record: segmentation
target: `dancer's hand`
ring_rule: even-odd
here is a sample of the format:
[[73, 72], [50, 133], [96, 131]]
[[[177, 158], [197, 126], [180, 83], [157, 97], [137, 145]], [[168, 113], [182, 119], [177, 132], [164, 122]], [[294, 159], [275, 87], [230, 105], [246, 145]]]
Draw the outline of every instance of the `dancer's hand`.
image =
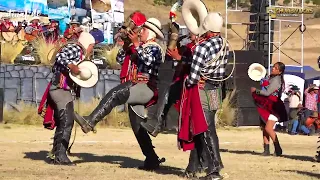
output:
[[182, 57], [181, 56], [178, 51], [177, 48], [173, 49], [174, 50], [167, 49], [167, 54], [174, 59], [180, 61]]
[[131, 30], [132, 31], [128, 32], [128, 36], [133, 44], [134, 44], [135, 47], [138, 47], [139, 45], [138, 33], [135, 32]]
[[256, 91], [256, 88], [255, 87], [251, 87], [251, 91], [252, 93]]
[[68, 66], [70, 69], [71, 73], [75, 75], [79, 75], [80, 73], [79, 67], [78, 66], [73, 64], [69, 64]]

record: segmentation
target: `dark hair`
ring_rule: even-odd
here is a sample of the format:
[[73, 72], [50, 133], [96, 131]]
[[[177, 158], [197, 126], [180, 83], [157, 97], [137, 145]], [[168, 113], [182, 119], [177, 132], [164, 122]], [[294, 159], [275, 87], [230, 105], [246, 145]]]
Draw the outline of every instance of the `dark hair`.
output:
[[285, 64], [281, 62], [277, 62], [273, 65], [278, 65], [279, 70], [280, 72], [279, 76], [281, 77], [281, 88], [280, 88], [281, 90], [279, 92], [279, 96], [277, 97], [281, 98], [282, 92], [283, 92], [285, 87], [284, 74], [285, 68]]

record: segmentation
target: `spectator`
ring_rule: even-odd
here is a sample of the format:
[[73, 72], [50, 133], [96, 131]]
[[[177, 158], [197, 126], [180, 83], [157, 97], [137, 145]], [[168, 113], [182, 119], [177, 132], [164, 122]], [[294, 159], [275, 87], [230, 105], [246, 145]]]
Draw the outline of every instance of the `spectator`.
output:
[[80, 23], [78, 21], [72, 20], [69, 25], [71, 26], [64, 32], [64, 37], [68, 40], [72, 40], [77, 41], [79, 37], [81, 32], [82, 32], [82, 29], [80, 27]]
[[306, 100], [305, 101], [305, 109], [306, 107], [305, 115], [305, 119], [307, 119], [313, 112], [317, 111], [317, 96], [319, 88], [319, 87], [315, 86], [317, 85], [312, 84], [306, 89], [304, 93], [305, 93]]
[[302, 122], [302, 124], [300, 128], [302, 132], [306, 135], [313, 135], [311, 134], [315, 132], [312, 131], [312, 129], [316, 130], [317, 124], [315, 124], [315, 122], [318, 117], [318, 113], [315, 111], [305, 120], [307, 121]]
[[104, 35], [102, 31], [98, 29], [98, 24], [94, 23], [93, 26], [93, 28], [90, 32], [90, 33], [95, 39], [96, 44], [100, 43], [104, 41]]
[[1, 30], [1, 32], [14, 32], [14, 28], [15, 30], [14, 26], [9, 17], [2, 17]]
[[289, 98], [288, 96], [289, 102], [289, 117], [291, 121], [292, 125], [292, 127], [291, 131], [288, 132], [292, 135], [293, 135], [297, 134], [298, 124], [299, 126], [298, 116], [298, 112], [302, 107], [301, 97], [299, 92], [299, 88], [296, 86], [292, 86], [289, 92]]

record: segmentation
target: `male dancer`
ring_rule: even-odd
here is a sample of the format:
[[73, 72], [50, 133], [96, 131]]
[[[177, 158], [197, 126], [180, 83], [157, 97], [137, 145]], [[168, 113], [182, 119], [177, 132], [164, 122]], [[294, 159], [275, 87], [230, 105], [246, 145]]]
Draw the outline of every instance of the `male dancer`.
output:
[[[176, 50], [167, 50], [167, 54], [172, 57], [175, 61], [173, 62], [175, 67], [175, 72], [172, 84], [168, 93], [168, 99], [164, 106], [160, 117], [156, 117], [159, 119], [150, 119], [146, 122], [141, 122], [141, 126], [147, 130], [152, 136], [156, 137], [161, 131], [166, 120], [168, 113], [170, 109], [173, 104], [180, 100], [185, 75], [190, 74], [190, 68], [192, 60], [192, 54], [196, 45], [199, 41], [200, 38], [190, 32], [189, 34], [191, 42], [184, 46], [180, 47], [180, 50], [174, 49]], [[207, 165], [206, 158], [204, 153], [198, 155], [198, 151], [195, 149], [190, 151], [189, 163], [183, 176], [188, 177], [196, 177], [196, 172], [206, 169]], [[179, 109], [176, 110], [179, 111]]]
[[[207, 176], [199, 178], [205, 180], [222, 179], [219, 173], [223, 166], [219, 150], [219, 142], [215, 126], [215, 120], [214, 118], [216, 110], [212, 109], [210, 105], [213, 100], [209, 97], [219, 88], [221, 88], [221, 84], [214, 81], [224, 77], [225, 73], [225, 68], [228, 60], [229, 50], [228, 45], [220, 34], [223, 24], [223, 19], [219, 13], [209, 13], [200, 27], [200, 31], [199, 36], [202, 36], [203, 40], [198, 44], [196, 46], [193, 54], [190, 73], [185, 80], [184, 89], [190, 92], [194, 91], [196, 92], [199, 87], [199, 93], [192, 94], [194, 95], [199, 94], [199, 97], [192, 96], [190, 101], [195, 102], [200, 98], [201, 104], [202, 107], [193, 107], [193, 110], [203, 109], [203, 111], [200, 110], [196, 115], [197, 119], [190, 119], [194, 122], [193, 128], [201, 126], [196, 124], [201, 122], [201, 117], [205, 117], [208, 128], [206, 132], [197, 134], [193, 137], [197, 151], [205, 150], [202, 152], [198, 152], [198, 154], [204, 153], [209, 165], [206, 170]], [[183, 110], [184, 106], [181, 106], [180, 116], [184, 117], [190, 118], [189, 114], [183, 114], [186, 113], [190, 113], [188, 109]], [[186, 123], [182, 118], [181, 123]], [[179, 134], [182, 135], [181, 132], [181, 128]]]
[[[129, 107], [129, 116], [132, 128], [144, 155], [147, 156], [142, 169], [149, 170], [153, 170], [158, 168], [161, 162], [155, 152], [150, 138], [147, 132], [140, 125], [143, 115], [139, 114], [139, 108], [144, 107], [154, 100], [157, 92], [157, 84], [158, 70], [163, 60], [163, 51], [159, 45], [155, 42], [157, 38], [162, 39], [165, 37], [161, 31], [161, 25], [160, 21], [154, 18], [149, 18], [144, 24], [140, 34], [140, 39], [141, 43], [139, 42], [137, 33], [133, 31], [129, 32], [129, 37], [131, 40], [133, 46], [120, 51], [118, 55], [118, 59], [125, 59], [126, 51], [137, 51], [131, 55], [130, 67], [136, 67], [133, 69], [128, 69], [129, 74], [128, 78], [122, 79], [122, 83], [111, 90], [107, 93], [93, 112], [88, 117], [82, 117], [76, 114], [76, 120], [80, 125], [85, 133], [87, 133], [93, 129], [97, 123], [110, 113], [113, 108], [122, 104], [128, 103]], [[136, 13], [131, 19], [139, 19], [142, 17], [135, 17]]]
[[[83, 60], [85, 55], [89, 54], [92, 52], [95, 41], [92, 35], [88, 33], [82, 33], [79, 38], [77, 43], [71, 43], [67, 44], [57, 52], [54, 65], [52, 70], [53, 74], [53, 78], [48, 86], [43, 98], [46, 98], [49, 105], [54, 111], [55, 122], [56, 128], [53, 145], [53, 150], [54, 158], [53, 163], [59, 165], [74, 165], [67, 156], [66, 151], [67, 151], [74, 122], [74, 106], [73, 101], [72, 92], [77, 92], [79, 86], [73, 82], [69, 76], [69, 72], [77, 75], [81, 72], [76, 64]], [[48, 107], [47, 110], [48, 113]]]

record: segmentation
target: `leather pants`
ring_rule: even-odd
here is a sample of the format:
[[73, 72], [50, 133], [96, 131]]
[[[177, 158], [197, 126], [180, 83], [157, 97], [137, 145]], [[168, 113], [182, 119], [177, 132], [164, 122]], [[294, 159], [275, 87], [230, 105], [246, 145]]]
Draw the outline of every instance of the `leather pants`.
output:
[[67, 155], [66, 153], [68, 148], [71, 135], [74, 123], [74, 107], [72, 99], [72, 97], [71, 92], [60, 89], [56, 90], [54, 90], [50, 92], [50, 96], [54, 103], [55, 107], [56, 130], [55, 130], [53, 146], [53, 153], [55, 157], [54, 162], [54, 164], [67, 165], [74, 165], [70, 160]]
[[195, 145], [195, 149], [191, 151], [189, 159], [189, 163], [186, 169], [187, 172], [197, 172], [199, 169], [199, 167], [206, 170], [207, 174], [212, 174], [210, 173], [218, 172], [224, 167], [221, 158], [219, 148], [219, 140], [216, 131], [215, 123], [214, 119], [215, 113], [217, 111], [205, 111], [206, 118], [208, 122], [208, 131], [202, 134], [200, 134], [194, 137]]
[[153, 170], [158, 168], [161, 162], [159, 158], [154, 150], [155, 147], [153, 146], [152, 141], [148, 133], [145, 129], [141, 127], [140, 123], [144, 121], [144, 120], [133, 111], [131, 106], [130, 105], [128, 109], [129, 113], [129, 117], [132, 129], [135, 136], [141, 149], [143, 154], [146, 158], [144, 162], [144, 166], [140, 168], [143, 168], [141, 169]]

